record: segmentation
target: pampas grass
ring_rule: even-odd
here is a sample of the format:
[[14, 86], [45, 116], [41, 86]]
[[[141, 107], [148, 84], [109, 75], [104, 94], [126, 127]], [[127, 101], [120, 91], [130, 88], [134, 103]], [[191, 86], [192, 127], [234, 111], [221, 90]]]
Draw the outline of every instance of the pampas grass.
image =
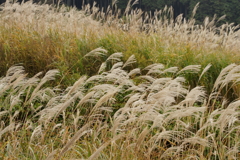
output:
[[[186, 79], [174, 69], [170, 77], [159, 77], [162, 73], [155, 71], [167, 70], [171, 72], [172, 68], [168, 69], [161, 64], [155, 64], [147, 67], [142, 71], [138, 68], [126, 72], [119, 62], [121, 57], [117, 52], [117, 59], [111, 62], [112, 67], [92, 77], [83, 76], [72, 85], [65, 90], [59, 91], [50, 87], [45, 88], [43, 84], [54, 78], [58, 72], [54, 70], [47, 72], [43, 78], [37, 78], [39, 74], [31, 78], [27, 77], [22, 67], [11, 67], [6, 76], [1, 78], [1, 85], [9, 89], [2, 91], [1, 98], [1, 121], [5, 123], [1, 128], [0, 132], [3, 143], [10, 135], [9, 144], [20, 143], [28, 143], [27, 149], [21, 145], [15, 146], [19, 152], [9, 149], [3, 150], [5, 158], [10, 158], [16, 155], [25, 158], [33, 158], [37, 156], [42, 159], [66, 158], [95, 159], [107, 158], [114, 159], [120, 156], [125, 158], [140, 159], [144, 157], [148, 159], [162, 159], [174, 157], [178, 159], [194, 158], [199, 159], [212, 159], [213, 157], [221, 159], [232, 158], [239, 158], [238, 152], [239, 112], [239, 100], [226, 103], [218, 98], [222, 92], [221, 83], [225, 86], [229, 83], [238, 83], [238, 65], [230, 65], [222, 70], [212, 92], [217, 92], [216, 96], [207, 95], [203, 86], [198, 86], [192, 89], [186, 86]], [[23, 119], [21, 108], [14, 108], [19, 105], [27, 105], [21, 107], [28, 107], [29, 103], [22, 103], [22, 97], [26, 92], [31, 102], [31, 107], [35, 108], [41, 102], [42, 106], [30, 111]], [[189, 72], [194, 75], [201, 67], [189, 65], [179, 72]], [[119, 102], [117, 97], [123, 93], [126, 99], [121, 108], [114, 109], [114, 105]], [[30, 98], [39, 97], [44, 93], [48, 95], [47, 101], [43, 98]], [[144, 76], [151, 81], [147, 81], [142, 78], [136, 84], [135, 80]], [[208, 110], [214, 104], [207, 102], [213, 100], [219, 104]], [[26, 82], [32, 79], [31, 90], [26, 89], [30, 86]], [[42, 152], [35, 149], [40, 148], [50, 148]], [[88, 149], [88, 154], [81, 153], [80, 147], [82, 151]], [[208, 71], [205, 67], [201, 76]], [[27, 131], [29, 135], [24, 135], [23, 130]], [[106, 59], [106, 63], [114, 56]], [[233, 78], [228, 78], [231, 72]], [[19, 139], [20, 134], [24, 139]], [[136, 76], [128, 76], [134, 73]], [[24, 156], [19, 154], [24, 152]], [[7, 106], [11, 107], [10, 111]]]
[[239, 108], [240, 104], [239, 98], [228, 94], [237, 95], [239, 88], [239, 68], [238, 55], [239, 51], [236, 27], [232, 24], [225, 24], [219, 27], [215, 27], [216, 16], [212, 21], [207, 17], [202, 25], [195, 25], [194, 16], [197, 6], [194, 10], [192, 19], [186, 20], [180, 15], [174, 21], [172, 8], [165, 8], [151, 16], [147, 12], [144, 19], [140, 18], [144, 13], [140, 10], [131, 10], [130, 2], [122, 18], [118, 13], [104, 13], [95, 7], [86, 6], [80, 11], [63, 6], [56, 8], [47, 4], [41, 5], [27, 3], [6, 3], [0, 14], [0, 44], [2, 77], [0, 79], [0, 156], [4, 159], [239, 159]]
[[[209, 83], [203, 80], [198, 82], [209, 84], [208, 88], [210, 93], [211, 85], [222, 68], [226, 67], [230, 63], [239, 63], [239, 37], [238, 26], [235, 26], [231, 23], [216, 27], [215, 23], [225, 17], [212, 19], [206, 18], [203, 24], [195, 24], [194, 16], [198, 5], [194, 8], [191, 19], [184, 19], [182, 15], [173, 20], [173, 9], [167, 7], [154, 13], [153, 16], [149, 13], [144, 12], [139, 9], [131, 10], [131, 5], [137, 2], [130, 3], [122, 16], [117, 8], [114, 11], [110, 9], [105, 13], [95, 6], [86, 5], [80, 11], [75, 8], [69, 8], [63, 5], [56, 7], [46, 4], [38, 5], [30, 1], [23, 3], [5, 3], [1, 12], [0, 31], [1, 36], [0, 41], [1, 61], [0, 65], [1, 75], [2, 77], [10, 67], [16, 64], [23, 64], [26, 70], [31, 76], [41, 71], [47, 72], [52, 69], [59, 68], [60, 75], [64, 75], [57, 83], [68, 86], [73, 84], [80, 76], [86, 74], [91, 75], [102, 72], [108, 65], [103, 64], [100, 70], [96, 70], [108, 56], [110, 63], [110, 59], [119, 61], [121, 51], [125, 55], [124, 60], [129, 57], [129, 62], [135, 63], [135, 59], [139, 62], [133, 66], [129, 63], [123, 64], [123, 68], [133, 69], [137, 65], [142, 68], [154, 63], [160, 63], [170, 67], [178, 67], [180, 71], [184, 67], [191, 65], [199, 65], [206, 66], [210, 63], [212, 64], [211, 73], [207, 73], [205, 77], [214, 79]], [[114, 58], [109, 57], [112, 53]]]

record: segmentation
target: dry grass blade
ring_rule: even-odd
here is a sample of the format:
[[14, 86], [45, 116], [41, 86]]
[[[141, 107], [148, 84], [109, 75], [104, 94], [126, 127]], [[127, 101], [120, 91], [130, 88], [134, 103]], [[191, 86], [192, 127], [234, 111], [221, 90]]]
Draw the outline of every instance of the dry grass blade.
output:
[[222, 70], [219, 75], [214, 84], [212, 92], [213, 90], [213, 92], [219, 89], [220, 86], [220, 90], [223, 86], [223, 82], [225, 82], [226, 85], [227, 83], [228, 82], [224, 81], [227, 75], [228, 75], [230, 71], [234, 69], [237, 65], [235, 64], [231, 64], [229, 65], [223, 69]]
[[196, 137], [187, 138], [182, 141], [184, 141], [182, 145], [186, 144], [184, 143], [189, 143], [194, 145], [199, 144], [202, 146], [206, 147], [210, 146], [210, 144], [207, 139], [204, 139], [200, 137], [194, 136]]
[[111, 99], [111, 96], [112, 98], [114, 94], [116, 94], [119, 89], [120, 88], [116, 88], [114, 89], [109, 91], [98, 100], [98, 101], [92, 109], [90, 115], [92, 115], [102, 104], [106, 102], [110, 99]]
[[195, 116], [197, 117], [199, 113], [204, 113], [206, 111], [206, 107], [189, 107], [187, 108], [182, 109], [174, 111], [173, 111], [164, 119], [164, 123], [166, 124], [173, 120], [174, 119], [175, 119], [191, 116]]
[[118, 62], [116, 63], [112, 66], [112, 67], [110, 71], [112, 71], [118, 68], [122, 67], [123, 63], [124, 62]]
[[[65, 101], [66, 102], [60, 103], [58, 102], [57, 104], [53, 104], [53, 106], [49, 106], [46, 108], [42, 110], [34, 116], [38, 116], [40, 115], [39, 121], [42, 122], [49, 123], [53, 118], [53, 120], [68, 107], [73, 103], [75, 103], [75, 100], [81, 95], [83, 94], [80, 92], [75, 93], [71, 98], [70, 98]], [[60, 98], [62, 98], [61, 96]]]
[[147, 126], [141, 133], [138, 138], [136, 144], [136, 149], [135, 149], [138, 153], [138, 151], [140, 148], [142, 143], [149, 132], [150, 131]]
[[132, 54], [124, 64], [122, 68], [124, 68], [131, 65], [132, 64], [133, 64], [137, 62], [136, 57], [133, 55]]
[[106, 56], [106, 54], [108, 51], [102, 48], [97, 48], [93, 50], [86, 54], [84, 57], [92, 57], [90, 56], [94, 57], [98, 57], [101, 56], [99, 57]]
[[129, 77], [132, 77], [138, 75], [136, 74], [141, 74], [141, 70], [138, 68], [131, 70], [128, 74]]
[[98, 71], [98, 74], [102, 73], [106, 68], [107, 66], [106, 62], [103, 62], [100, 67]]
[[200, 3], [198, 2], [195, 6], [192, 12], [192, 17], [191, 18], [193, 19], [195, 15]]
[[201, 67], [201, 65], [190, 65], [188, 66], [187, 66], [180, 70], [177, 74], [180, 74], [184, 72], [191, 73], [198, 73], [200, 71]]
[[[125, 14], [127, 15], [131, 8], [131, 4], [133, 0], [129, 0], [124, 13]], [[134, 1], [137, 2], [139, 0]]]
[[178, 67], [171, 67], [166, 69], [162, 72], [165, 73], [176, 73], [178, 71]]
[[204, 69], [199, 77], [198, 83], [202, 77], [209, 69], [212, 65], [210, 64], [208, 64]]
[[32, 134], [30, 138], [30, 143], [36, 138], [40, 139], [38, 138], [41, 137], [42, 133], [42, 126], [40, 125], [36, 127], [32, 133]]
[[54, 110], [50, 111], [50, 118], [49, 116], [48, 119], [49, 120], [52, 118], [51, 115], [55, 114], [54, 115], [54, 119], [62, 112], [68, 107], [69, 107], [71, 103], [75, 103], [76, 99], [79, 98], [80, 94], [81, 95], [83, 94], [80, 92], [75, 93], [69, 100], [68, 100], [62, 104], [55, 106], [57, 107], [52, 109]]
[[10, 125], [6, 127], [2, 130], [0, 132], [0, 140], [2, 137], [2, 135], [13, 130], [15, 128], [15, 124], [13, 123], [10, 124]]
[[141, 76], [138, 78], [144, 79], [152, 83], [156, 80], [156, 79], [151, 76], [145, 75], [147, 76]]
[[123, 56], [124, 55], [120, 52], [116, 52], [118, 53], [114, 53], [107, 58], [106, 62], [108, 61], [112, 62], [110, 61], [121, 61], [121, 59]]
[[[74, 159], [78, 158], [103, 159], [239, 159], [239, 110], [240, 100], [236, 101], [232, 95], [232, 88], [239, 90], [240, 75], [239, 52], [240, 33], [237, 29], [239, 25], [235, 26], [231, 23], [217, 27], [214, 22], [222, 20], [224, 16], [218, 19], [206, 17], [204, 24], [195, 24], [194, 16], [198, 7], [199, 3], [194, 7], [192, 15], [188, 20], [183, 14], [174, 19], [173, 7], [166, 7], [162, 10], [150, 13], [135, 8], [136, 0], [130, 0], [125, 11], [121, 12], [117, 7], [117, 1], [113, 0], [112, 5], [104, 10], [90, 4], [83, 6], [84, 10], [72, 9], [63, 5], [55, 8], [54, 5], [39, 5], [29, 1], [25, 3], [13, 3], [9, 1], [0, 10], [0, 54], [0, 69], [5, 72], [7, 66], [23, 62], [23, 66], [33, 75], [40, 71], [47, 71], [57, 66], [62, 73], [66, 72], [66, 84], [72, 84], [76, 78], [87, 73], [96, 74], [96, 67], [102, 63], [97, 75], [87, 78], [83, 76], [74, 83], [74, 85], [62, 90], [52, 87], [55, 83], [45, 83], [54, 78], [57, 73], [56, 69], [49, 71], [44, 77], [40, 79], [41, 72], [29, 79], [22, 66], [14, 66], [9, 69], [5, 77], [0, 78], [0, 155], [5, 159], [14, 159], [18, 157], [22, 159]], [[206, 66], [200, 74], [190, 75], [200, 71], [200, 65], [194, 65], [186, 66], [186, 64], [199, 64]], [[139, 68], [153, 62], [159, 62], [148, 66], [142, 72], [138, 67], [136, 59], [139, 60]], [[224, 66], [228, 63], [236, 63], [224, 68], [220, 74], [218, 66]], [[125, 63], [122, 62], [123, 50], [129, 58]], [[211, 65], [206, 65], [214, 60], [212, 72], [208, 71]], [[212, 73], [211, 79], [207, 80], [203, 75]], [[189, 90], [196, 83], [202, 85]], [[212, 84], [213, 86], [211, 94], [207, 95]], [[214, 85], [212, 80], [219, 76]], [[104, 48], [110, 48], [111, 55]], [[179, 71], [178, 67], [186, 67]], [[195, 76], [199, 75], [198, 83]], [[171, 67], [165, 69], [164, 65]], [[114, 53], [117, 49], [121, 52]], [[64, 78], [60, 84], [65, 82]]]
[[54, 80], [56, 75], [60, 73], [59, 72], [58, 70], [51, 70], [47, 72], [43, 78], [42, 78], [40, 82], [36, 87], [31, 94], [31, 96], [28, 101], [28, 103], [32, 102], [32, 101], [35, 97], [37, 94], [37, 93], [42, 86], [43, 85], [48, 81], [53, 80]]
[[9, 68], [6, 74], [6, 78], [7, 77], [11, 76], [17, 73], [24, 73], [24, 71], [25, 71], [23, 66], [13, 66]]
[[87, 78], [86, 76], [82, 76], [78, 81], [76, 81], [67, 94], [66, 97], [69, 97], [72, 93], [76, 93], [75, 92], [79, 86], [83, 84]]
[[95, 94], [95, 91], [92, 91], [90, 92], [83, 97], [76, 106], [76, 108], [77, 108], [82, 105], [84, 104], [82, 103], [84, 103], [91, 97]]
[[89, 160], [93, 160], [97, 159], [101, 151], [105, 148], [112, 142], [117, 140], [123, 137], [124, 135], [125, 134], [120, 134], [114, 137], [110, 140], [106, 142], [92, 154], [88, 159]]
[[[70, 146], [73, 146], [75, 142], [85, 134], [91, 131], [89, 130], [88, 129], [90, 125], [90, 123], [88, 123], [84, 125], [81, 129], [77, 131], [74, 135], [67, 143], [62, 149], [60, 153], [59, 154], [56, 159], [59, 160], [57, 159], [61, 159], [61, 158], [64, 154], [65, 153], [72, 147]], [[53, 159], [53, 154], [57, 153], [55, 152], [57, 151], [52, 151], [54, 152], [49, 154], [49, 155], [46, 159], [46, 160], [50, 160]]]
[[118, 0], [113, 0], [112, 2], [112, 6], [116, 5], [118, 2]]
[[226, 15], [224, 15], [220, 17], [217, 22], [224, 20], [226, 17]]
[[58, 151], [56, 150], [52, 151], [47, 157], [46, 160], [51, 160], [56, 159], [55, 156], [56, 155]]
[[154, 74], [152, 75], [157, 74], [162, 74], [163, 73], [162, 69], [164, 69], [164, 65], [162, 64], [154, 64], [156, 65], [151, 65], [147, 66], [144, 70], [149, 70], [147, 74], [148, 75]]
[[0, 119], [2, 115], [3, 117], [4, 115], [10, 113], [7, 111], [1, 111], [0, 114]]
[[194, 106], [194, 103], [198, 102], [203, 103], [206, 97], [206, 95], [205, 91], [203, 87], [198, 86], [194, 88], [188, 93], [183, 101], [179, 103], [179, 105], [183, 105], [184, 103], [185, 107]]

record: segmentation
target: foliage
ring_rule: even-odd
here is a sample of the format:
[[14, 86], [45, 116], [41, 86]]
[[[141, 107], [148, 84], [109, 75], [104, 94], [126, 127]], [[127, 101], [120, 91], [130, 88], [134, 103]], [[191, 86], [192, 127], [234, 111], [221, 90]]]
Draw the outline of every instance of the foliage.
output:
[[[170, 67], [175, 66], [182, 68], [187, 65], [198, 64], [206, 65], [212, 63], [213, 65], [212, 74], [206, 75], [211, 83], [202, 81], [206, 87], [210, 89], [220, 70], [225, 67], [230, 63], [239, 63], [239, 49], [238, 45], [239, 41], [238, 37], [237, 26], [230, 24], [225, 24], [216, 28], [215, 23], [206, 18], [204, 24], [200, 25], [195, 25], [195, 19], [187, 21], [180, 16], [174, 20], [171, 8], [166, 8], [155, 13], [156, 17], [151, 17], [147, 14], [137, 10], [125, 13], [125, 18], [118, 17], [116, 13], [111, 12], [105, 14], [96, 8], [85, 7], [85, 10], [79, 11], [75, 9], [70, 10], [62, 5], [60, 8], [54, 8], [48, 5], [36, 5], [29, 2], [20, 5], [16, 3], [12, 4], [5, 4], [5, 9], [1, 12], [0, 35], [0, 68], [2, 77], [6, 72], [7, 68], [16, 64], [22, 64], [31, 76], [41, 71], [46, 71], [56, 68], [60, 70], [61, 77], [56, 83], [65, 86], [71, 85], [83, 74], [92, 75], [96, 74], [97, 70], [95, 66], [100, 66], [102, 60], [106, 59], [106, 56], [99, 59], [92, 59], [91, 62], [84, 59], [83, 56], [95, 48], [102, 47], [108, 50], [108, 55], [118, 51], [122, 52], [127, 56], [134, 54], [138, 61], [138, 65], [141, 69], [152, 63], [162, 63]], [[95, 22], [92, 18], [100, 20]], [[145, 19], [140, 18], [144, 15]], [[13, 16], [9, 17], [10, 13]]]
[[[238, 84], [240, 79], [240, 65], [232, 64], [223, 69], [219, 75], [210, 94], [206, 94], [204, 87], [198, 86], [191, 89], [186, 84], [185, 75], [197, 74], [202, 68], [198, 65], [189, 65], [180, 70], [175, 67], [167, 68], [162, 64], [151, 64], [144, 69], [134, 68], [128, 71], [127, 67], [137, 62], [134, 56], [129, 57], [127, 61], [123, 62], [121, 53], [115, 53], [110, 56], [102, 63], [109, 65], [109, 69], [104, 64], [99, 69], [99, 74], [90, 77], [82, 76], [71, 86], [63, 90], [50, 86], [44, 86], [48, 81], [53, 80], [58, 73], [58, 70], [50, 70], [41, 79], [39, 74], [29, 78], [21, 66], [13, 66], [7, 72], [6, 76], [0, 79], [0, 119], [1, 123], [0, 134], [1, 144], [0, 148], [1, 158], [8, 159], [18, 158], [25, 159], [74, 159], [78, 158], [85, 159], [162, 159], [170, 158], [183, 159], [189, 158], [204, 159], [239, 159], [239, 112], [240, 100], [226, 101], [225, 89], [230, 89]], [[99, 57], [106, 56], [106, 51], [100, 47], [88, 53], [85, 57]], [[198, 80], [209, 71], [210, 64], [202, 72]]]
[[[145, 11], [153, 11], [157, 9], [158, 10], [163, 9], [166, 5], [169, 7], [173, 5], [175, 18], [180, 14], [183, 14], [186, 18], [190, 18], [191, 16], [191, 12], [197, 3], [200, 2], [200, 6], [199, 7], [195, 18], [199, 24], [200, 23], [203, 22], [204, 18], [208, 16], [213, 18], [215, 14], [219, 17], [226, 15], [226, 18], [224, 22], [234, 23], [236, 24], [240, 24], [240, 18], [239, 20], [240, 10], [239, 12], [240, 2], [237, 0], [225, 0], [221, 1], [211, 0], [139, 0], [137, 4], [134, 6], [140, 8]], [[118, 2], [118, 6], [122, 9], [126, 8], [128, 1], [129, 0], [123, 0]]]
[[29, 2], [20, 4], [14, 3], [6, 3], [0, 14], [0, 67], [1, 71], [0, 86], [0, 157], [6, 159], [114, 159], [239, 159], [239, 88], [240, 84], [239, 47], [239, 33], [236, 26], [227, 23], [216, 27], [215, 22], [206, 18], [203, 24], [197, 24], [195, 19], [184, 19], [181, 15], [174, 19], [172, 9], [167, 7], [160, 11], [156, 11], [153, 15], [130, 7], [124, 13], [124, 17], [120, 16], [119, 12], [110, 10], [106, 13], [95, 7], [85, 6], [83, 10], [61, 6], [55, 8], [46, 4], [38, 5]]

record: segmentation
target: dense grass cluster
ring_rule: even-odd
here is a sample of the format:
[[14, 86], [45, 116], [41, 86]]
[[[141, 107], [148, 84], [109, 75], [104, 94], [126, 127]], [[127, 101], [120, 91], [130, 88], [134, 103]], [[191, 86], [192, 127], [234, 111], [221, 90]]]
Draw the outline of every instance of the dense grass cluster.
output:
[[53, 7], [45, 4], [39, 5], [28, 2], [23, 4], [13, 3], [6, 3], [0, 14], [0, 71], [2, 78], [0, 78], [0, 156], [4, 159], [110, 159], [114, 160], [130, 159], [213, 159], [240, 159], [239, 116], [240, 96], [239, 33], [235, 30], [239, 27], [232, 24], [225, 24], [219, 27], [215, 27], [216, 19], [210, 20], [206, 18], [202, 25], [194, 25], [194, 16], [197, 6], [193, 12], [193, 17], [187, 21], [180, 15], [176, 20], [172, 19], [172, 9], [165, 8], [152, 16], [139, 10], [131, 10], [130, 4], [122, 16], [115, 8], [104, 13], [93, 7], [86, 6], [80, 11], [62, 6]]
[[[33, 75], [41, 71], [47, 71], [50, 69], [59, 69], [63, 78], [60, 83], [67, 85], [72, 85], [82, 74], [94, 75], [101, 64], [107, 57], [100, 59], [91, 59], [87, 61], [82, 57], [92, 50], [101, 47], [109, 51], [108, 55], [117, 52], [124, 52], [125, 58], [134, 54], [138, 61], [138, 65], [141, 69], [153, 63], [162, 63], [169, 67], [176, 67], [183, 68], [188, 65], [200, 64], [205, 66], [211, 63], [212, 67], [204, 82], [209, 91], [219, 72], [230, 63], [235, 63], [239, 64], [239, 32], [235, 31], [238, 27], [231, 24], [225, 24], [219, 27], [215, 27], [216, 19], [211, 20], [207, 17], [202, 25], [195, 25], [195, 19], [184, 20], [180, 14], [176, 20], [172, 19], [174, 13], [170, 7], [156, 12], [153, 17], [139, 10], [131, 10], [130, 5], [126, 10], [122, 16], [116, 9], [114, 11], [110, 9], [105, 13], [101, 12], [97, 7], [92, 8], [85, 6], [83, 10], [70, 9], [63, 6], [57, 8], [47, 5], [38, 5], [27, 2], [22, 4], [14, 3], [15, 4], [6, 3], [0, 15], [0, 66], [1, 76], [4, 76], [8, 68], [16, 64], [22, 64], [29, 74]], [[193, 12], [193, 18], [197, 8]]]
[[[21, 66], [10, 67], [6, 76], [0, 79], [1, 113], [0, 111], [1, 128], [0, 132], [2, 157], [13, 159], [17, 158], [24, 159], [70, 159], [74, 158], [89, 159], [194, 159], [239, 159], [239, 112], [240, 100], [230, 102], [226, 100], [226, 96], [221, 94], [222, 89], [229, 89], [240, 82], [240, 66], [235, 64], [230, 65], [223, 69], [216, 81], [210, 95], [206, 94], [204, 87], [198, 86], [192, 89], [185, 85], [186, 81], [184, 75], [189, 74], [196, 75], [202, 67], [198, 65], [190, 65], [179, 71], [177, 67], [165, 68], [163, 64], [152, 64], [141, 70], [137, 68], [128, 69], [137, 61], [133, 55], [124, 63], [121, 61], [122, 53], [114, 53], [102, 64], [97, 75], [89, 77], [83, 76], [72, 85], [64, 90], [54, 87], [46, 87], [46, 83], [54, 78], [59, 73], [56, 69], [48, 71], [43, 78], [40, 78], [41, 72], [29, 79]], [[103, 56], [106, 51], [99, 47], [85, 56], [95, 58]], [[210, 64], [204, 68], [199, 79], [209, 70]], [[106, 66], [111, 66], [111, 70], [106, 70]]]

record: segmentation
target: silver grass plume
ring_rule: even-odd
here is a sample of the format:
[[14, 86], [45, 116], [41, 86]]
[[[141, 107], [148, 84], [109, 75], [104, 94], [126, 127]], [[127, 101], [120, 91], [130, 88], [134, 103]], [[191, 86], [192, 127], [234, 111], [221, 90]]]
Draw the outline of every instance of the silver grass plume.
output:
[[97, 48], [93, 50], [86, 54], [84, 57], [89, 57], [90, 56], [94, 57], [98, 57], [101, 56], [99, 57], [106, 56], [107, 50], [106, 50], [102, 48]]
[[81, 76], [83, 77], [79, 78], [80, 79], [76, 81], [69, 91], [64, 97], [68, 97], [67, 98], [73, 94], [74, 94], [79, 91], [80, 90], [78, 90], [80, 86], [82, 86], [87, 78], [86, 76]]
[[15, 127], [15, 123], [11, 123], [10, 125], [1, 130], [0, 131], [0, 139], [2, 139], [3, 134], [7, 133], [8, 132], [12, 132], [13, 131]]
[[116, 136], [106, 142], [102, 145], [100, 145], [102, 146], [98, 148], [88, 159], [89, 160], [93, 160], [97, 159], [101, 151], [105, 148], [111, 143], [125, 136], [124, 134], [120, 134]]
[[112, 67], [110, 71], [113, 71], [114, 69], [121, 68], [123, 66], [123, 62], [118, 62], [116, 63], [112, 66]]
[[42, 79], [41, 79], [39, 83], [33, 91], [30, 98], [29, 97], [28, 103], [32, 102], [32, 101], [35, 97], [37, 94], [37, 93], [44, 83], [45, 84], [47, 81], [54, 80], [56, 75], [60, 73], [59, 72], [58, 70], [51, 70], [49, 71], [48, 71]]
[[42, 132], [42, 126], [40, 125], [36, 127], [32, 133], [31, 137], [30, 138], [30, 142], [31, 144], [33, 140], [37, 138], [38, 140], [40, 136], [41, 137], [43, 133]]
[[162, 71], [162, 73], [176, 73], [178, 71], [178, 67], [171, 67], [169, 68], [168, 68]]
[[147, 74], [147, 75], [154, 74], [160, 74], [164, 73], [160, 70], [164, 69], [164, 65], [162, 64], [158, 64], [154, 65], [151, 65], [145, 68], [146, 71], [149, 67], [149, 70]]
[[198, 86], [194, 88], [188, 93], [183, 101], [178, 104], [181, 105], [185, 105], [185, 107], [194, 106], [194, 103], [199, 102], [203, 103], [205, 99], [206, 95], [205, 91], [203, 87]]
[[184, 72], [191, 73], [198, 73], [200, 71], [201, 67], [201, 65], [190, 65], [188, 66], [187, 66], [180, 70], [177, 74], [180, 74]]
[[98, 71], [98, 74], [102, 73], [106, 68], [107, 66], [106, 62], [103, 62], [100, 67]]
[[137, 61], [135, 55], [131, 55], [128, 59], [124, 64], [122, 68], [124, 68], [131, 65], [132, 64], [136, 63]]
[[197, 81], [201, 81], [200, 80], [205, 73], [209, 70], [212, 65], [210, 64], [208, 64], [204, 69], [199, 77], [199, 80]]
[[141, 74], [141, 70], [138, 68], [136, 68], [132, 70], [128, 73], [128, 77], [132, 77], [138, 74]]
[[[228, 87], [230, 88], [234, 87], [234, 85], [238, 84], [240, 80], [240, 66], [235, 64], [231, 64], [224, 68], [220, 73], [214, 84], [211, 95], [210, 94], [210, 99], [212, 99], [219, 96], [220, 92], [224, 87]], [[227, 85], [231, 83], [233, 84], [230, 86]]]
[[103, 104], [104, 103], [110, 100], [119, 90], [119, 88], [114, 88], [116, 89], [110, 90], [104, 95], [99, 99], [92, 109], [90, 115], [91, 115], [99, 109], [99, 106], [100, 108]]
[[88, 123], [82, 127], [81, 128], [81, 129], [77, 131], [74, 135], [67, 143], [62, 149], [60, 153], [59, 154], [58, 159], [60, 159], [66, 151], [67, 151], [74, 145], [76, 141], [84, 135], [92, 131], [90, 130], [92, 129], [87, 129], [89, 128], [91, 123]]
[[116, 52], [118, 53], [114, 53], [107, 58], [106, 62], [112, 62], [117, 61], [117, 62], [121, 61], [121, 59], [123, 56], [124, 55], [120, 52]]

